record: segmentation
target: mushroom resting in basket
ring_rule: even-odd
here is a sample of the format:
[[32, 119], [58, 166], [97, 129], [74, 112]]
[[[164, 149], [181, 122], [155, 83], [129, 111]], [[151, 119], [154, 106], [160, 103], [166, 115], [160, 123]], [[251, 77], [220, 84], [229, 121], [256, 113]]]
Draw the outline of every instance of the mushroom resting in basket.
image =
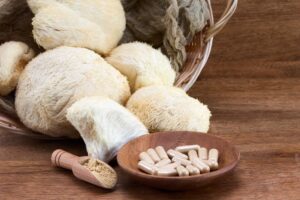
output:
[[[95, 96], [104, 96], [124, 105], [130, 96], [130, 92], [138, 92], [127, 103], [128, 113], [133, 112], [146, 126], [150, 130], [173, 130], [181, 127], [170, 127], [161, 121], [154, 124], [155, 111], [152, 116], [141, 116], [138, 106], [143, 106], [139, 100], [135, 100], [143, 91], [152, 90], [148, 86], [157, 91], [164, 90], [172, 85], [182, 88], [178, 93], [182, 93], [182, 97], [177, 100], [186, 103], [194, 103], [195, 110], [199, 109], [199, 113], [205, 113], [198, 119], [203, 121], [198, 126], [188, 122], [182, 128], [206, 132], [208, 130], [210, 113], [208, 109], [196, 100], [189, 97], [185, 93], [194, 83], [200, 74], [208, 59], [212, 46], [213, 38], [226, 24], [235, 11], [237, 4], [237, 0], [228, 0], [228, 4], [219, 21], [214, 23], [213, 15], [210, 1], [207, 0], [209, 15], [207, 26], [193, 37], [192, 41], [185, 47], [187, 54], [186, 59], [181, 71], [175, 74], [168, 62], [164, 61], [164, 57], [160, 51], [146, 45], [137, 43], [142, 46], [141, 51], [150, 52], [147, 56], [161, 57], [160, 61], [163, 67], [158, 69], [149, 67], [147, 63], [149, 59], [149, 66], [158, 65], [150, 62], [156, 59], [150, 58], [140, 62], [130, 63], [130, 59], [139, 59], [128, 52], [128, 59], [117, 63], [118, 51], [113, 50], [122, 36], [119, 33], [125, 29], [125, 15], [120, 8], [120, 0], [111, 0], [111, 9], [119, 8], [118, 16], [123, 24], [109, 24], [123, 30], [112, 27], [109, 29], [101, 30], [102, 17], [108, 20], [111, 13], [105, 12], [106, 16], [99, 16], [94, 19], [89, 18], [97, 9], [88, 10], [88, 6], [78, 8], [63, 1], [56, 2], [51, 5], [42, 5], [40, 0], [30, 0], [30, 5], [35, 15], [33, 19], [33, 33], [37, 43], [46, 49], [51, 49], [34, 58], [27, 66], [27, 62], [34, 56], [28, 56], [24, 60], [17, 57], [10, 61], [16, 66], [21, 64], [25, 71], [10, 71], [11, 74], [21, 74], [21, 83], [18, 87], [16, 97], [17, 113], [15, 109], [15, 94], [0, 97], [0, 127], [14, 133], [45, 139], [54, 139], [68, 137], [75, 138], [79, 136], [80, 128], [72, 126], [66, 117], [67, 110], [74, 103], [84, 97]], [[51, 31], [45, 30], [41, 21], [48, 19], [55, 20], [52, 15], [55, 9], [65, 11], [70, 14], [67, 19], [72, 23], [73, 18], [80, 12], [84, 19], [80, 19], [74, 27], [78, 26], [86, 31], [92, 29], [88, 34], [101, 33], [102, 38], [94, 38], [89, 41], [80, 42], [86, 35], [69, 34], [65, 27], [52, 27]], [[93, 39], [98, 39], [102, 41], [106, 34], [112, 37], [106, 41], [110, 44], [103, 49], [97, 47], [98, 41]], [[30, 91], [25, 91], [27, 86], [35, 81], [39, 90], [28, 88]], [[174, 114], [181, 111], [169, 109], [167, 118]], [[159, 109], [149, 103], [148, 107], [154, 110]], [[170, 95], [162, 98], [171, 98], [173, 89], [170, 89]], [[32, 72], [33, 68], [40, 69], [41, 71]], [[73, 66], [83, 66], [78, 69], [74, 70]], [[54, 78], [50, 78], [46, 74], [52, 74]], [[146, 102], [148, 96], [142, 96]], [[130, 64], [132, 71], [127, 71]], [[45, 31], [53, 37], [46, 36]], [[92, 50], [77, 48], [79, 47], [88, 48]], [[113, 31], [114, 35], [110, 34], [109, 30]], [[34, 125], [30, 120], [36, 120]], [[161, 105], [168, 103], [161, 101]], [[34, 108], [39, 104], [41, 108]], [[80, 25], [87, 23], [86, 27]], [[96, 51], [100, 56], [90, 50]], [[46, 101], [53, 102], [49, 105]], [[70, 47], [58, 47], [60, 46], [72, 46]], [[33, 112], [27, 112], [29, 108]], [[33, 116], [35, 111], [37, 118]], [[1, 69], [3, 64], [0, 61]], [[82, 55], [87, 56], [82, 59]]]

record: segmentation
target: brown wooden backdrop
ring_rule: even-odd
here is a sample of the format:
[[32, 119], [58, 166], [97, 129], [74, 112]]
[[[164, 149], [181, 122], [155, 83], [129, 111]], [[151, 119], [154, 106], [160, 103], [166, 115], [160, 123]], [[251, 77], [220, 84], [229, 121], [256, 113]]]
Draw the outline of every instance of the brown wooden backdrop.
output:
[[[50, 153], [57, 148], [63, 148], [71, 152], [81, 155], [85, 153], [83, 142], [59, 141], [39, 141], [10, 134], [4, 131], [0, 131], [0, 199], [130, 199], [256, 199], [289, 199], [293, 200], [300, 199], [300, 0], [240, 0], [238, 11], [226, 28], [216, 39], [211, 58], [201, 77], [189, 93], [208, 104], [213, 113], [212, 124], [210, 133], [224, 138], [234, 143], [241, 150], [241, 162], [233, 175], [218, 183], [193, 191], [171, 193], [148, 188], [133, 182], [120, 172], [120, 181], [117, 189], [113, 192], [107, 192], [75, 179], [68, 171], [52, 168], [50, 164]], [[221, 13], [225, 1], [215, 0], [213, 4], [216, 13]]]

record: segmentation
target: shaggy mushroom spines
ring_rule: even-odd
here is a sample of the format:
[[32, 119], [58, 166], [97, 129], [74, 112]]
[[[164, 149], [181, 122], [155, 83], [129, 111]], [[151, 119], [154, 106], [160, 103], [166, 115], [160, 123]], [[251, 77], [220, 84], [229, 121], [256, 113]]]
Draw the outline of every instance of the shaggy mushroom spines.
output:
[[133, 92], [143, 87], [153, 85], [163, 85], [172, 86], [174, 83], [176, 74], [171, 65], [169, 59], [158, 50], [154, 49], [149, 45], [145, 43], [137, 42], [133, 42], [131, 43], [123, 44], [112, 50], [106, 60], [128, 78], [129, 83], [131, 87], [131, 91]]
[[83, 48], [65, 47], [60, 47], [41, 54], [30, 62], [26, 67], [20, 78], [16, 96], [16, 107], [17, 113], [23, 123], [28, 127], [39, 132], [56, 137], [64, 136], [71, 137], [79, 137], [77, 132], [66, 119], [66, 110], [74, 103], [80, 99], [89, 96], [106, 96], [122, 104], [126, 102], [130, 95], [130, 89], [126, 78], [118, 71], [111, 66], [100, 56], [92, 51]]
[[27, 0], [27, 3], [29, 7], [34, 14], [38, 13], [38, 11], [42, 8], [44, 8], [50, 6], [54, 4], [57, 4], [56, 0]]
[[[109, 51], [108, 42], [106, 41], [101, 29], [92, 22], [87, 20], [83, 18], [79, 18], [76, 13], [72, 10], [62, 5], [56, 6], [51, 6], [41, 9], [41, 11], [37, 13], [33, 19], [33, 27], [34, 25], [33, 34], [34, 38], [38, 44], [42, 46], [46, 49], [52, 49], [56, 47], [64, 45], [76, 47], [85, 47], [96, 51], [102, 53]], [[60, 24], [63, 17], [65, 23], [73, 23], [74, 18], [77, 18], [77, 23], [76, 27], [66, 27]], [[99, 49], [98, 46], [102, 46]], [[73, 37], [76, 35], [76, 38]]]
[[112, 0], [108, 1], [96, 0], [89, 0], [88, 2], [83, 0], [76, 1], [58, 0], [51, 0], [51, 2], [47, 2], [39, 0], [27, 0], [30, 6], [35, 15], [33, 19], [33, 34], [37, 43], [46, 49], [51, 49], [62, 45], [77, 47], [84, 47], [95, 51], [100, 54], [105, 55], [117, 45], [123, 34], [126, 24], [125, 13], [121, 4], [120, 0]]
[[34, 51], [28, 47], [25, 43], [21, 42], [11, 41], [5, 43], [0, 46], [0, 95], [4, 96], [7, 95], [15, 89], [17, 85], [20, 75], [22, 72], [25, 66], [34, 56]]
[[[138, 119], [138, 118], [131, 113], [124, 107], [108, 98], [98, 96], [96, 97], [87, 97], [80, 100], [73, 104], [67, 111], [67, 118], [78, 131], [85, 142], [89, 155], [104, 161], [110, 161], [115, 156], [117, 151], [126, 143], [133, 138], [149, 133], [145, 127]], [[82, 123], [83, 121], [89, 123]]]
[[150, 132], [165, 131], [192, 131], [207, 132], [209, 128], [209, 122], [211, 114], [208, 108], [197, 100], [193, 98], [188, 96], [183, 90], [178, 88], [166, 86], [150, 86], [148, 87], [142, 88], [133, 94], [127, 103], [127, 108], [133, 113], [143, 122]]

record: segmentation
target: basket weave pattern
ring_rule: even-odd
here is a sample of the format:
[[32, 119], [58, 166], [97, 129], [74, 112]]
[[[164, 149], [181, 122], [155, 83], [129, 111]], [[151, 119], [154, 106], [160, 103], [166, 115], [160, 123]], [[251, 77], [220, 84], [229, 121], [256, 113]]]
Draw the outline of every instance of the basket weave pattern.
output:
[[[218, 32], [222, 30], [229, 20], [234, 13], [237, 7], [238, 0], [227, 0], [227, 4], [226, 8], [218, 21], [215, 24], [214, 20], [212, 8], [210, 0], [206, 0], [209, 8], [210, 13], [210, 17], [208, 25], [204, 30], [196, 34], [193, 39], [191, 43], [186, 47], [187, 53], [187, 59], [182, 71], [177, 77], [175, 85], [182, 88], [186, 91], [188, 91], [196, 81], [208, 60], [212, 47], [213, 42], [213, 38]], [[16, 114], [14, 106], [14, 97], [0, 97], [0, 128], [12, 133], [28, 136], [40, 139], [57, 139], [59, 138], [54, 138], [42, 134], [36, 133], [31, 130], [27, 128], [21, 123]]]

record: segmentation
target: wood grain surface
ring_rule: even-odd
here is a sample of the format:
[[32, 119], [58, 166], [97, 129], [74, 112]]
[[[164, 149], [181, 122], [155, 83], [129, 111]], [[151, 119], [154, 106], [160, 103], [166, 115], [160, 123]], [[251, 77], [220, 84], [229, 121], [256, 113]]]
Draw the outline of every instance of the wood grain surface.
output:
[[[120, 172], [119, 168], [113, 163], [119, 174], [120, 179], [116, 191], [108, 192], [78, 180], [68, 171], [51, 167], [50, 158], [52, 151], [58, 148], [62, 148], [77, 155], [85, 155], [84, 144], [80, 141], [39, 141], [0, 131], [0, 199], [147, 199], [220, 199], [224, 200], [233, 199], [295, 200], [300, 198], [300, 28], [300, 0], [240, 0], [238, 11], [222, 33], [217, 36], [211, 57], [201, 77], [191, 90], [189, 94], [200, 99], [209, 106], [213, 114], [210, 134], [221, 137], [234, 143], [241, 152], [241, 161], [234, 174], [226, 179], [217, 183], [194, 191], [178, 192], [168, 192], [152, 189], [136, 183]], [[213, 4], [215, 12], [220, 15], [226, 1], [215, 0]]]

